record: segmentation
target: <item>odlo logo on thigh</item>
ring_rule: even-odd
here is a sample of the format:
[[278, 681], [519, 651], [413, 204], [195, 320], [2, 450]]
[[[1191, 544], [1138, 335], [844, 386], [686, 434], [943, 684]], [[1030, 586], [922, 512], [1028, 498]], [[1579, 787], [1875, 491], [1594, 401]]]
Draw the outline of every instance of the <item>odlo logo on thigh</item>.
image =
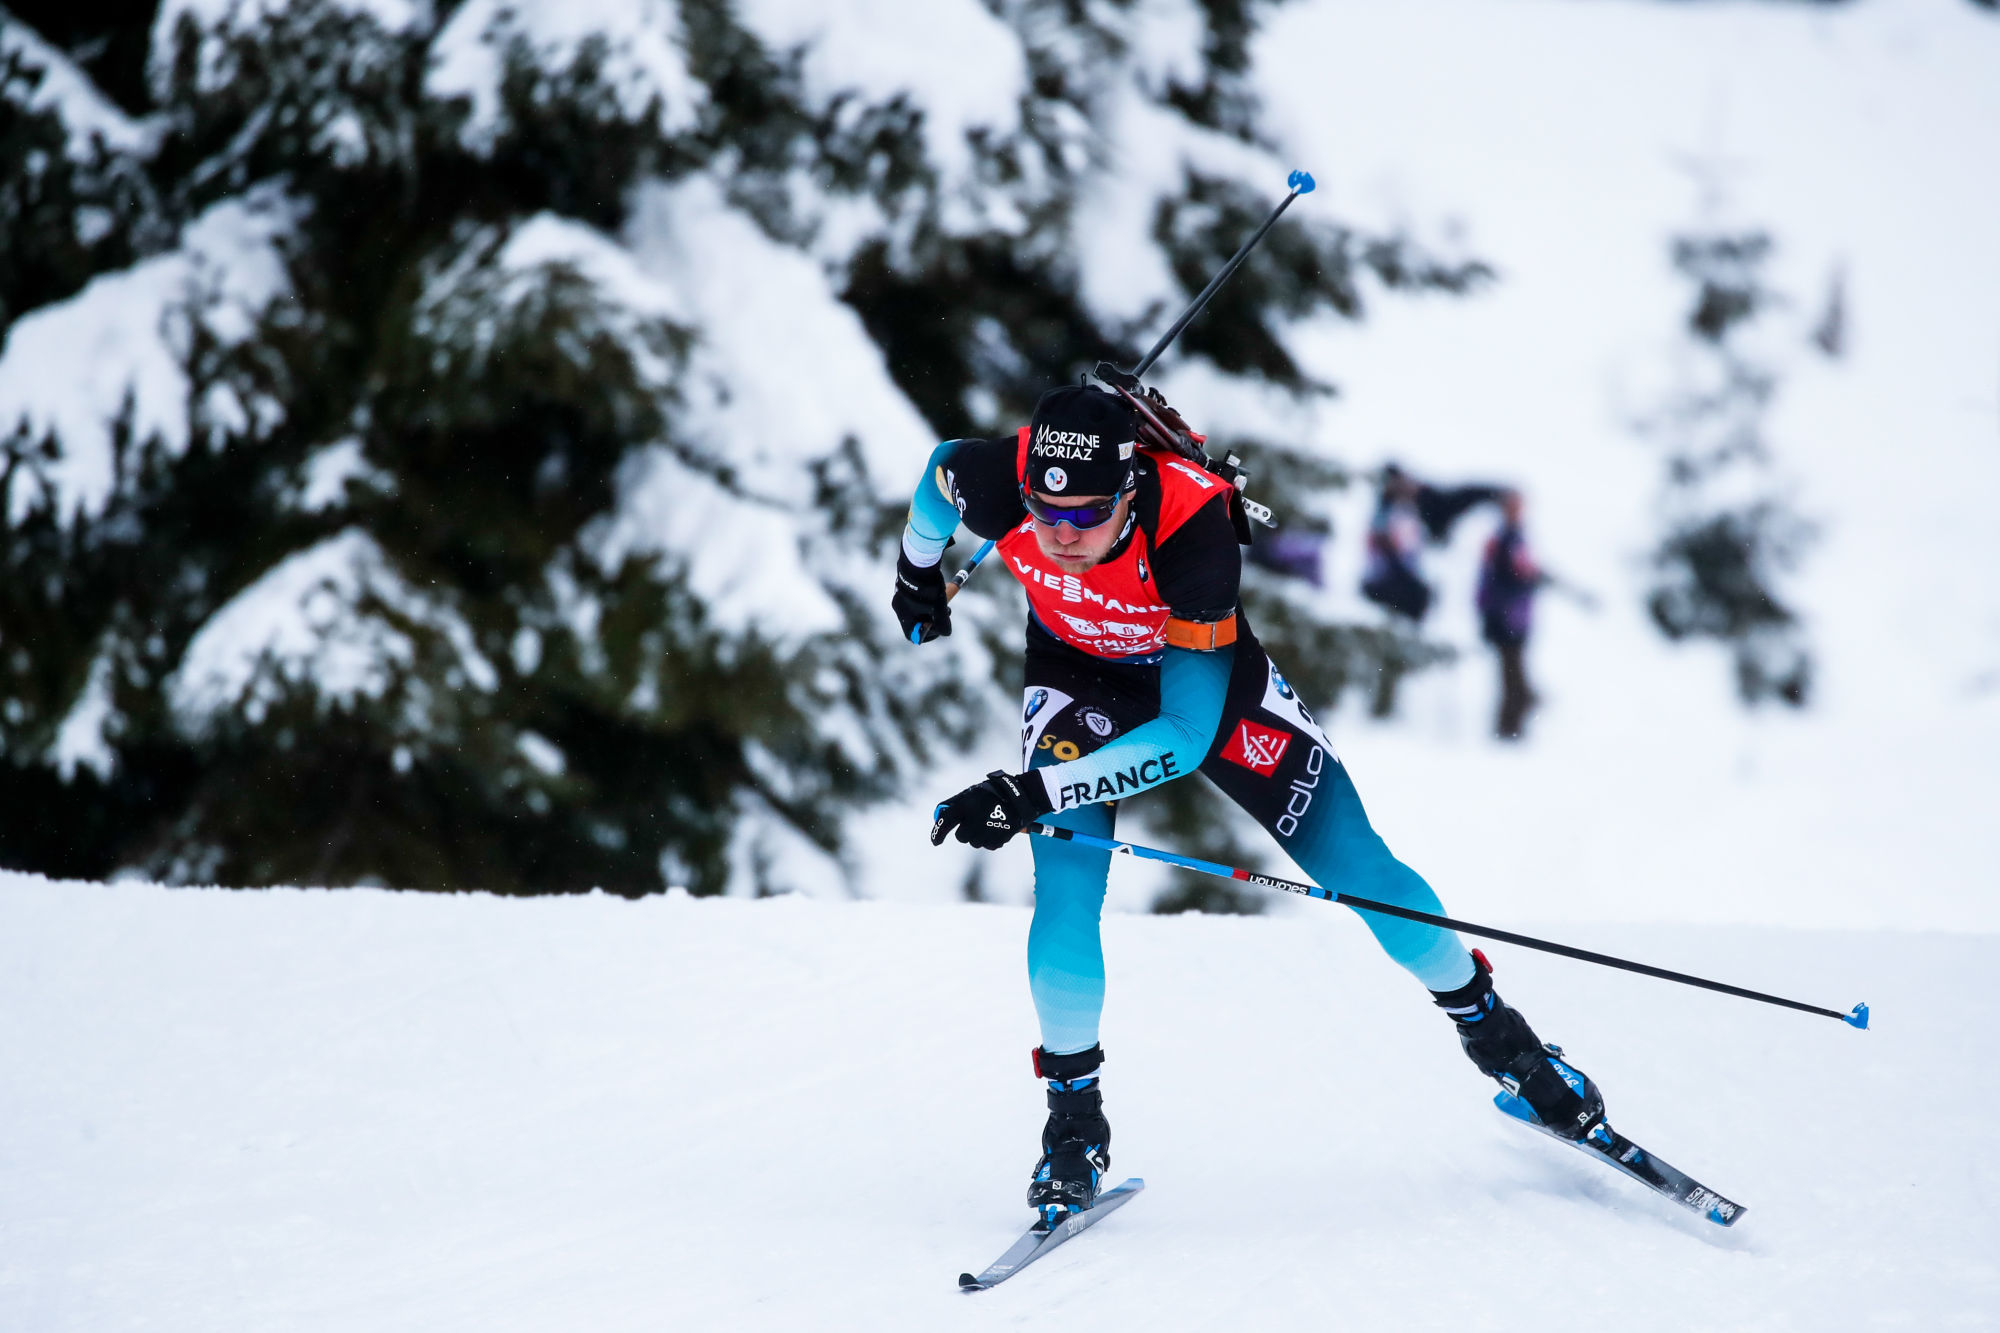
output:
[[1274, 730], [1244, 719], [1221, 757], [1260, 774], [1267, 774], [1274, 771], [1287, 749], [1291, 736], [1289, 732]]
[[1275, 822], [1274, 829], [1280, 836], [1289, 837], [1298, 834], [1299, 820], [1310, 810], [1325, 761], [1326, 752], [1315, 744], [1305, 759], [1305, 775], [1311, 782], [1296, 777], [1290, 784], [1286, 810]]

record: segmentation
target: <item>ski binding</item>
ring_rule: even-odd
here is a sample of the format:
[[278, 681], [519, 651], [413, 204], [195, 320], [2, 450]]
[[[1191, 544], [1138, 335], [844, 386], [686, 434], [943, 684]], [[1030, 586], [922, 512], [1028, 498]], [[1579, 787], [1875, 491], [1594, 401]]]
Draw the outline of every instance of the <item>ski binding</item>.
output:
[[1608, 1165], [1656, 1193], [1724, 1227], [1731, 1227], [1748, 1209], [1710, 1189], [1644, 1149], [1610, 1127], [1608, 1122], [1601, 1121], [1580, 1141], [1567, 1139], [1553, 1132], [1537, 1118], [1525, 1101], [1505, 1091], [1495, 1095], [1494, 1103], [1501, 1112], [1562, 1143], [1602, 1158]]
[[1027, 1231], [1000, 1258], [978, 1275], [963, 1272], [958, 1278], [960, 1290], [968, 1292], [985, 1290], [1003, 1281], [1104, 1218], [1137, 1195], [1146, 1186], [1142, 1178], [1131, 1178], [1103, 1194], [1087, 1209], [1069, 1214], [1050, 1227], [1039, 1221]]

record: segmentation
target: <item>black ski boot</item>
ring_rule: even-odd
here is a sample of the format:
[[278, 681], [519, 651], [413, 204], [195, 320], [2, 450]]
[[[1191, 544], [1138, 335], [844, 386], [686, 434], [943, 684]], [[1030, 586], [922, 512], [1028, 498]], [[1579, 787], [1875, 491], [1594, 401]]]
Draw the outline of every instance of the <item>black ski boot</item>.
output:
[[[1474, 950], [1475, 976], [1465, 986], [1450, 992], [1433, 992], [1437, 1004], [1454, 1018], [1464, 1050], [1481, 1072], [1493, 1078], [1544, 1127], [1567, 1140], [1580, 1141], [1604, 1120], [1603, 1100], [1595, 1085], [1564, 1058], [1560, 1047], [1542, 1043], [1518, 1011], [1501, 1001], [1491, 986], [1491, 969], [1482, 952]], [[1503, 1104], [1502, 1109], [1517, 1114], [1521, 1108]]]
[[1034, 1049], [1035, 1073], [1048, 1083], [1047, 1102], [1050, 1113], [1042, 1134], [1043, 1155], [1035, 1169], [1026, 1200], [1042, 1214], [1041, 1229], [1051, 1230], [1065, 1215], [1088, 1208], [1096, 1199], [1109, 1164], [1110, 1128], [1102, 1110], [1102, 1099], [1097, 1072], [1104, 1057], [1100, 1046], [1094, 1046], [1087, 1051], [1054, 1056], [1039, 1048]]

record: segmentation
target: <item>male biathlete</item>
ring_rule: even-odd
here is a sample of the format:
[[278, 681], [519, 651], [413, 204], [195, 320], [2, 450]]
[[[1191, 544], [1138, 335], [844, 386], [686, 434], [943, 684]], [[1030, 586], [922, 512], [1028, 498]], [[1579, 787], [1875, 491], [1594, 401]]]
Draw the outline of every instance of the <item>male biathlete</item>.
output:
[[[1316, 882], [1366, 898], [1441, 915], [1441, 902], [1420, 875], [1395, 858], [1369, 824], [1352, 783], [1316, 721], [1256, 640], [1239, 605], [1241, 562], [1231, 483], [1157, 443], [1128, 398], [1082, 384], [1048, 391], [1016, 438], [948, 440], [933, 452], [903, 535], [893, 604], [906, 636], [925, 642], [951, 632], [941, 555], [960, 523], [988, 539], [1029, 596], [1020, 774], [998, 771], [940, 805], [931, 836], [996, 850], [1033, 821], [1111, 837], [1118, 800], [1199, 771], [1266, 828]], [[1047, 1085], [1048, 1118], [1027, 1199], [1047, 1223], [1093, 1203], [1109, 1165], [1110, 1130], [1101, 1104], [1099, 1022], [1106, 985], [1099, 924], [1111, 853], [1070, 843], [1034, 838], [1035, 908], [1027, 944], [1029, 983], [1042, 1034], [1033, 1065]], [[1363, 917], [1385, 952], [1426, 986], [1453, 1020], [1472, 1063], [1523, 1099], [1548, 1128], [1576, 1140], [1604, 1117], [1599, 1091], [1493, 992], [1488, 965], [1447, 930], [1373, 913]]]

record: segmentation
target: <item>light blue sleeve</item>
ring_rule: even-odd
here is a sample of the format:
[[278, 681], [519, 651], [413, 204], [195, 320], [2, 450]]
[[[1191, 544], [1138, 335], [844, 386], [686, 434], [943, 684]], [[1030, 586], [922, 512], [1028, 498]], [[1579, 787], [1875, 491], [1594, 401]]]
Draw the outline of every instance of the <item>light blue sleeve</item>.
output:
[[960, 515], [946, 479], [947, 467], [962, 441], [952, 440], [941, 443], [933, 452], [914, 494], [902, 540], [903, 551], [914, 565], [925, 568], [936, 566], [959, 524]]
[[1161, 663], [1161, 713], [1083, 758], [1038, 768], [1055, 812], [1119, 798], [1195, 772], [1204, 760], [1220, 723], [1236, 649], [1233, 645], [1209, 652], [1167, 647]]

